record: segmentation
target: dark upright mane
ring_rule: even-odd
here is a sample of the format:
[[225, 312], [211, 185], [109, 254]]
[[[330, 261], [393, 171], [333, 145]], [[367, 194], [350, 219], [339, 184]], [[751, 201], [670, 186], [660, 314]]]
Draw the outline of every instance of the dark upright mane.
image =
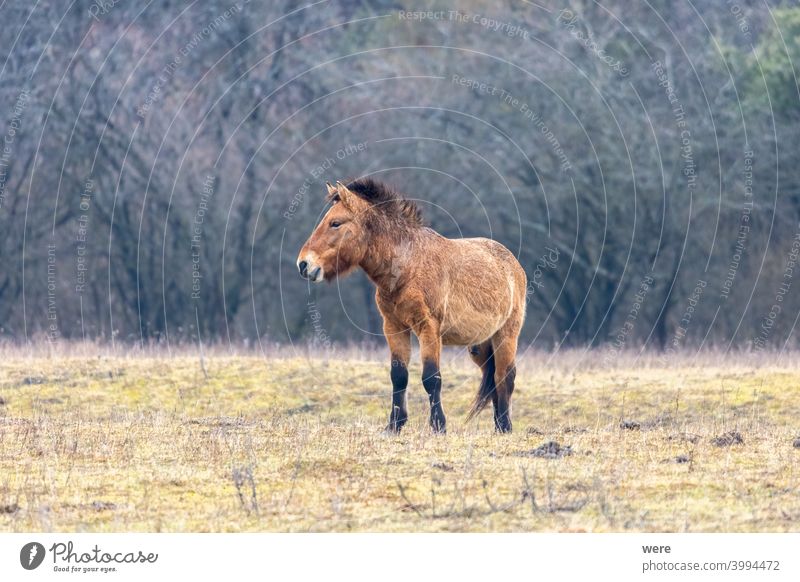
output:
[[390, 216], [401, 219], [414, 225], [423, 225], [422, 213], [419, 208], [413, 201], [409, 200], [386, 184], [369, 178], [360, 178], [347, 184], [347, 188], [362, 199], [377, 207], [382, 212]]

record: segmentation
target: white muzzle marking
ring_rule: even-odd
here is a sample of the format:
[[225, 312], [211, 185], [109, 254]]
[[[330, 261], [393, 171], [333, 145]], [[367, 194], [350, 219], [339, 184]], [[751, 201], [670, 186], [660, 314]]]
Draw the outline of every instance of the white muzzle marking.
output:
[[306, 256], [298, 258], [297, 265], [302, 276], [311, 282], [316, 283], [322, 282], [324, 279], [324, 270], [318, 263], [315, 253], [308, 253]]

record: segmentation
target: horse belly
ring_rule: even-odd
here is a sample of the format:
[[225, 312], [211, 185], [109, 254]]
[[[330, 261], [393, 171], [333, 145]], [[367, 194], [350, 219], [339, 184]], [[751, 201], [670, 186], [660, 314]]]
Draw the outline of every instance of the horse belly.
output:
[[504, 325], [512, 311], [514, 292], [512, 280], [493, 282], [487, 280], [482, 288], [471, 285], [462, 285], [463, 292], [449, 294], [444, 306], [441, 330], [442, 342], [447, 345], [474, 345], [488, 340]]
[[484, 342], [493, 336], [502, 325], [503, 321], [497, 315], [491, 314], [472, 312], [457, 319], [448, 317], [442, 322], [441, 330], [442, 344], [447, 345], [473, 345]]

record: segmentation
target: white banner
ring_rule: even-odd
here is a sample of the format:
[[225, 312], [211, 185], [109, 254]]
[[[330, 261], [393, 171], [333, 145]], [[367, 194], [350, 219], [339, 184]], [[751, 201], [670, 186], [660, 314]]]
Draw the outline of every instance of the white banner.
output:
[[0, 534], [0, 581], [30, 580], [102, 580], [117, 581], [210, 579], [305, 580], [345, 579], [349, 581], [468, 580], [612, 580], [775, 581], [800, 581], [799, 554], [800, 534]]

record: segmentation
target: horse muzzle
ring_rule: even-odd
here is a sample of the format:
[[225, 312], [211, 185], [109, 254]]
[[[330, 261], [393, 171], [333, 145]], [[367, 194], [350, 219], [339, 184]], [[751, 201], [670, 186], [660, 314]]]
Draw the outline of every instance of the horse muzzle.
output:
[[320, 282], [323, 280], [324, 274], [322, 267], [317, 265], [313, 261], [309, 261], [305, 259], [302, 259], [297, 262], [297, 266], [301, 276], [306, 279], [312, 282]]

